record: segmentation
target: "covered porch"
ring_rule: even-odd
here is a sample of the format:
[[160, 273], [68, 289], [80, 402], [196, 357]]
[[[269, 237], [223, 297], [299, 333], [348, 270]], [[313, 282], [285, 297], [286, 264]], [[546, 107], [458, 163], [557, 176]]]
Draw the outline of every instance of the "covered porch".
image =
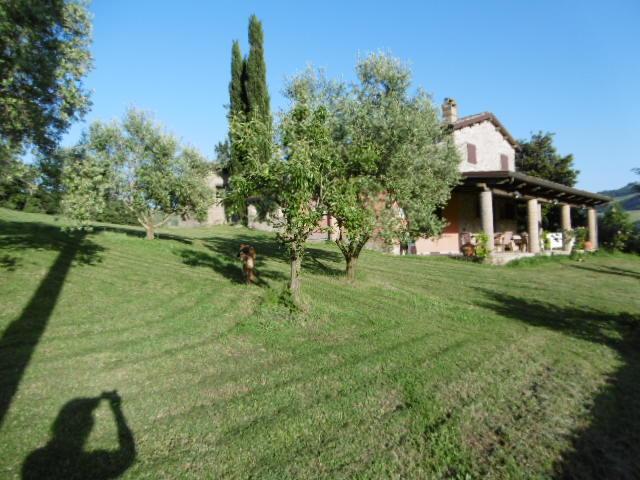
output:
[[[573, 188], [517, 172], [507, 171], [491, 171], [489, 172], [463, 172], [464, 182], [454, 191], [459, 197], [476, 197], [476, 222], [470, 222], [470, 215], [462, 209], [458, 224], [461, 245], [468, 241], [472, 242], [475, 235], [483, 231], [488, 237], [487, 246], [496, 258], [506, 257], [505, 264], [510, 254], [517, 257], [536, 254], [546, 251], [560, 254], [569, 252], [572, 246], [571, 235], [566, 236], [564, 232], [572, 232], [574, 228], [572, 224], [572, 209], [586, 209], [587, 242], [590, 250], [596, 250], [598, 246], [597, 218], [596, 207], [611, 201], [605, 196]], [[560, 231], [550, 232], [544, 243], [542, 228], [542, 206], [544, 204], [560, 205]], [[516, 212], [518, 203], [526, 204], [526, 218], [518, 218]]]

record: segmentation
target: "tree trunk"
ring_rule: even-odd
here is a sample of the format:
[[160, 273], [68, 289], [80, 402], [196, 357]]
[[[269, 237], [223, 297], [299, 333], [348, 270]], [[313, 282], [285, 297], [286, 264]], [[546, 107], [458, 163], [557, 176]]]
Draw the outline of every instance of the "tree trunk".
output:
[[152, 240], [155, 238], [154, 231], [154, 226], [151, 222], [150, 224], [145, 225], [146, 233], [146, 237], [144, 237], [148, 240]]
[[346, 258], [346, 276], [348, 281], [351, 282], [355, 282], [356, 278], [356, 269], [358, 257], [356, 256], [353, 256]]
[[301, 280], [300, 276], [301, 266], [301, 260], [302, 260], [300, 256], [294, 255], [296, 256], [291, 256], [290, 262], [291, 270], [290, 277], [289, 290], [291, 294], [293, 300], [296, 305], [299, 303], [300, 295], [300, 290]]

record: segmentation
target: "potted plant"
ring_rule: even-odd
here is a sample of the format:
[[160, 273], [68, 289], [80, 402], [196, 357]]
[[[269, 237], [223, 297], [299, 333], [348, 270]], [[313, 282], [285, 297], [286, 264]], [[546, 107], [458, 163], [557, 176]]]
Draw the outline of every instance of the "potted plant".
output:
[[545, 230], [544, 229], [542, 235], [543, 247], [545, 251], [550, 251], [551, 249], [551, 240], [549, 234], [549, 232]]
[[562, 232], [563, 246], [563, 250], [568, 251], [572, 250], [572, 241], [574, 240], [575, 236], [575, 232], [572, 228], [567, 230], [563, 230]]
[[590, 247], [591, 242], [587, 242], [587, 229], [584, 227], [579, 227], [574, 230], [575, 239], [574, 248], [577, 252], [581, 252]]
[[478, 261], [482, 262], [489, 256], [490, 252], [488, 248], [489, 236], [485, 232], [481, 232], [476, 235], [476, 241], [475, 254]]

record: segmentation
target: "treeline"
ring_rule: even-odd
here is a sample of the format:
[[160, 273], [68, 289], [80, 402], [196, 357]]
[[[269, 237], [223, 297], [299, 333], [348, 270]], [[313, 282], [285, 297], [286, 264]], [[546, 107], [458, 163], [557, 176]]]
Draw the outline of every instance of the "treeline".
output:
[[[38, 153], [32, 164], [28, 164], [16, 159], [11, 159], [5, 163], [6, 174], [0, 176], [0, 207], [34, 213], [63, 214], [62, 202], [65, 194], [65, 187], [63, 183], [63, 173], [65, 162], [68, 166], [77, 157], [76, 148], [59, 148], [49, 154]], [[96, 215], [96, 221], [129, 225], [134, 225], [138, 223], [135, 216], [126, 207], [123, 202], [115, 197], [106, 198], [104, 209]]]

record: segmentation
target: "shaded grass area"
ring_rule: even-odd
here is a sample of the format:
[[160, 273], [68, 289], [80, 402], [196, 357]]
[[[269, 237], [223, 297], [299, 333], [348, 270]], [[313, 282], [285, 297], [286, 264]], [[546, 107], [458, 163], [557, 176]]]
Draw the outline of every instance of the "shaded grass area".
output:
[[[356, 286], [343, 281], [341, 254], [330, 244], [311, 244], [302, 270], [306, 314], [292, 316], [277, 300], [288, 271], [286, 256], [270, 235], [233, 227], [164, 230], [159, 241], [144, 242], [138, 229], [104, 225], [84, 237], [62, 233], [51, 217], [0, 210], [0, 391], [4, 417], [0, 432], [0, 477], [5, 478], [191, 478], [461, 478], [470, 477], [511, 478], [638, 478], [640, 454], [640, 366], [638, 333], [640, 260], [626, 255], [593, 256], [580, 263], [569, 260], [504, 268], [438, 258], [396, 257], [364, 252]], [[239, 242], [252, 242], [258, 252], [259, 287], [245, 287], [236, 257]]]

